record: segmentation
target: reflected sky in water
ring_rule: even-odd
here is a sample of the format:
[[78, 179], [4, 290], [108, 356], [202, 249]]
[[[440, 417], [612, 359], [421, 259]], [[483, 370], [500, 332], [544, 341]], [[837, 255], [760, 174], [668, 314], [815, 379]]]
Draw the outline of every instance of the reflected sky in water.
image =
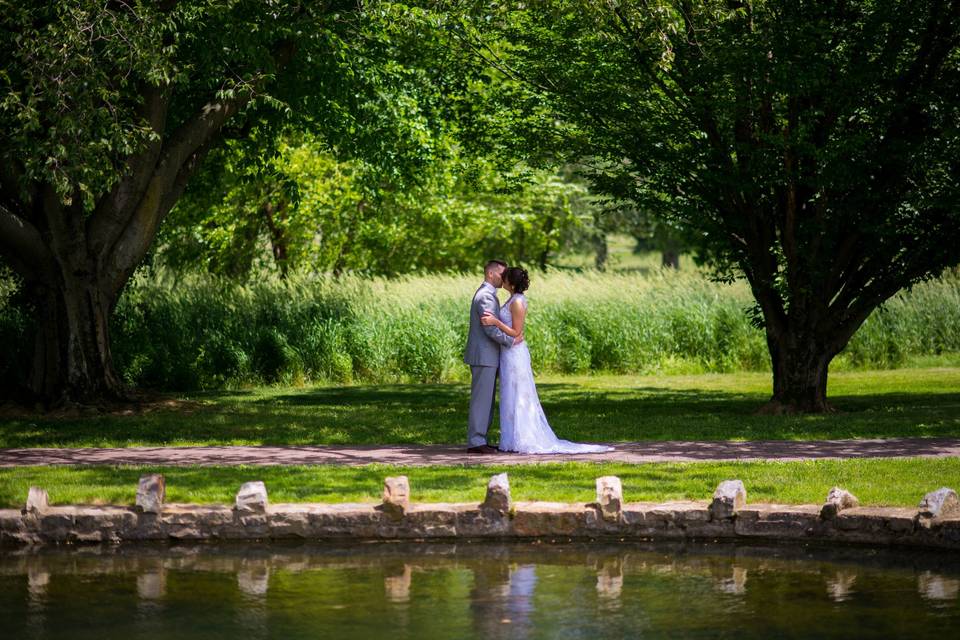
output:
[[960, 626], [960, 559], [955, 552], [917, 552], [867, 549], [679, 544], [563, 545], [531, 544], [374, 544], [345, 546], [306, 544], [93, 547], [70, 549], [24, 549], [0, 551], [0, 609], [6, 638], [177, 638], [342, 638], [501, 638], [738, 637], [943, 637]]

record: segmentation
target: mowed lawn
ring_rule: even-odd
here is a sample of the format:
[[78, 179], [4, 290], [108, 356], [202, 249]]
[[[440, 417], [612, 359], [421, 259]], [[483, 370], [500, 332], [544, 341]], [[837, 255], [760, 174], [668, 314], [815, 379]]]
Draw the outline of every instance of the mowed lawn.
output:
[[[619, 376], [543, 377], [538, 379], [542, 402], [553, 427], [561, 438], [599, 442], [651, 440], [806, 439], [919, 436], [960, 436], [960, 367], [837, 372], [830, 377], [829, 396], [839, 413], [814, 416], [760, 416], [753, 413], [769, 396], [770, 376], [764, 373], [711, 374], [688, 376]], [[0, 447], [83, 447], [98, 446], [271, 444], [275, 445], [457, 443], [464, 441], [469, 390], [464, 384], [312, 386], [304, 388], [268, 387], [177, 396], [138, 413], [50, 417], [6, 413], [0, 416]]]
[[615, 463], [558, 463], [503, 467], [450, 466], [408, 467], [373, 465], [358, 467], [332, 466], [204, 467], [28, 467], [0, 469], [0, 507], [22, 508], [30, 485], [46, 488], [54, 504], [133, 504], [140, 474], [162, 472], [167, 478], [167, 502], [231, 504], [237, 490], [244, 481], [264, 480], [271, 503], [298, 502], [379, 502], [385, 476], [407, 475], [411, 485], [411, 498], [418, 502], [482, 502], [490, 475], [507, 471], [514, 500], [587, 502], [595, 500], [595, 478], [606, 475], [618, 475], [622, 481], [626, 501], [708, 500], [721, 480], [737, 478], [745, 482], [748, 502], [801, 503], [822, 503], [831, 486], [841, 486], [855, 493], [864, 505], [916, 507], [923, 495], [942, 486], [960, 488], [960, 458], [861, 459], [788, 462], [666, 463], [636, 465]]

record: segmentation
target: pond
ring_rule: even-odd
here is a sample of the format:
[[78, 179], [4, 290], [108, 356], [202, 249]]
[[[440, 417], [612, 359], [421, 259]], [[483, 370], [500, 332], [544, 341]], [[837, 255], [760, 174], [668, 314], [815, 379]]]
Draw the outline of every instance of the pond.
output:
[[954, 552], [918, 552], [853, 548], [684, 544], [391, 544], [342, 545], [273, 543], [256, 545], [126, 546], [0, 550], [0, 612], [5, 638], [249, 639], [254, 638], [527, 638], [720, 637], [753, 638], [788, 637], [950, 637], [960, 626], [960, 557]]

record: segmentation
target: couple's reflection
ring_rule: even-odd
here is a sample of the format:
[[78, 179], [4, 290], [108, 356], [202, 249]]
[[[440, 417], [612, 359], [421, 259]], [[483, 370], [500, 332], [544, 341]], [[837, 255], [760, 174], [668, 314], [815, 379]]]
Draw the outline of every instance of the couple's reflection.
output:
[[470, 607], [477, 636], [484, 638], [508, 638], [527, 637], [531, 627], [531, 615], [533, 608], [533, 596], [537, 580], [535, 565], [528, 564], [512, 566], [505, 562], [481, 563], [473, 568], [474, 580], [470, 595]]

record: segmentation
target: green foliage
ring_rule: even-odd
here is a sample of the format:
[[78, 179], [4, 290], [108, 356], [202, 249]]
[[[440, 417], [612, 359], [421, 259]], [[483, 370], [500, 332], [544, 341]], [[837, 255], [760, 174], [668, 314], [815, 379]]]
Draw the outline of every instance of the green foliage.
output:
[[[908, 285], [957, 262], [946, 236], [958, 238], [957, 119], [960, 108], [960, 16], [935, 0], [889, 0], [820, 5], [778, 1], [736, 4], [712, 0], [705, 2], [599, 3], [586, 0], [555, 0], [534, 5], [523, 2], [465, 2], [466, 11], [444, 21], [464, 50], [487, 63], [497, 80], [485, 105], [498, 128], [485, 139], [507, 157], [556, 162], [557, 157], [581, 162], [598, 193], [630, 202], [697, 233], [688, 236], [723, 274], [738, 268], [757, 285], [776, 286], [788, 310], [791, 296], [805, 294], [787, 288], [786, 278], [801, 280], [831, 273], [831, 257], [851, 243], [861, 252], [849, 258], [860, 265], [869, 254], [876, 278]], [[762, 249], [774, 271], [765, 274], [750, 252]], [[757, 237], [758, 228], [770, 228], [769, 237]]]
[[[6, 133], [2, 156], [22, 162], [23, 181], [49, 181], [66, 200], [79, 193], [89, 208], [127, 172], [145, 143], [170, 134], [204, 107], [239, 100], [242, 108], [224, 132], [224, 138], [242, 140], [249, 150], [245, 163], [260, 163], [260, 152], [273, 150], [276, 133], [285, 126], [318, 132], [347, 156], [363, 156], [396, 182], [412, 181], [434, 155], [435, 138], [444, 128], [439, 88], [430, 78], [435, 38], [424, 27], [423, 15], [401, 3], [379, 2], [367, 8], [350, 1], [308, 3], [274, 0], [103, 3], [97, 0], [1, 2], [0, 48], [9, 53], [0, 64], [0, 125]], [[159, 133], [144, 119], [144, 105], [159, 88], [169, 101]]]
[[[285, 280], [267, 278], [248, 284], [206, 275], [164, 276], [141, 273], [128, 288], [118, 304], [113, 325], [114, 352], [119, 370], [129, 385], [181, 390], [266, 382], [294, 383], [307, 380], [387, 382], [408, 380], [423, 382], [463, 380], [467, 372], [460, 359], [467, 328], [467, 307], [478, 278], [467, 276], [421, 276], [393, 280], [346, 277], [339, 279], [292, 276]], [[648, 273], [534, 273], [527, 336], [535, 372], [575, 374], [593, 372], [650, 373], [766, 371], [769, 364], [763, 332], [751, 325], [743, 310], [751, 301], [743, 285], [719, 285], [696, 273], [668, 271]], [[960, 352], [960, 276], [952, 273], [898, 295], [869, 319], [837, 362], [837, 368], [896, 367], [912, 357]], [[19, 309], [6, 304], [0, 311], [0, 328], [10, 349], [3, 374], [10, 380], [21, 374], [30, 341], [30, 326]]]
[[[469, 60], [483, 60], [499, 79], [486, 106], [497, 109], [489, 139], [503, 156], [535, 163], [582, 162], [595, 192], [667, 221], [659, 246], [688, 241], [720, 280], [746, 279], [756, 302], [754, 317], [766, 331], [774, 363], [774, 405], [804, 411], [827, 411], [823, 388], [828, 364], [879, 306], [905, 288], [928, 279], [959, 263], [960, 223], [960, 11], [939, 0], [864, 0], [840, 3], [781, 1], [750, 2], [657, 0], [643, 3], [560, 0], [539, 3], [477, 0], [460, 3], [468, 10], [445, 21], [456, 42]], [[716, 367], [728, 356], [712, 351], [714, 324], [689, 313], [671, 317], [671, 327], [680, 352], [695, 351]], [[881, 312], [873, 324], [887, 323], [893, 331], [880, 330], [859, 361], [897, 362], [902, 346], [896, 324]]]
[[949, 276], [917, 286], [893, 298], [869, 317], [850, 343], [841, 357], [847, 359], [853, 366], [884, 368], [895, 367], [905, 362], [908, 357], [918, 354], [935, 355], [960, 351], [960, 315], [956, 314], [960, 306], [960, 274], [955, 270]]
[[293, 271], [392, 275], [411, 272], [465, 270], [495, 255], [513, 262], [532, 262], [544, 266], [552, 263], [557, 254], [577, 248], [602, 209], [583, 185], [571, 176], [545, 170], [503, 174], [483, 159], [459, 157], [452, 138], [438, 138], [433, 143], [445, 146], [442, 157], [421, 170], [417, 183], [398, 187], [381, 168], [359, 160], [338, 159], [337, 151], [313, 136], [288, 134], [279, 144], [275, 155], [254, 163], [249, 143], [231, 142], [213, 155], [204, 172], [174, 210], [162, 229], [156, 262], [187, 271], [203, 264], [209, 272], [242, 279], [268, 268], [284, 275]]
[[17, 291], [18, 283], [11, 273], [0, 264], [0, 344], [5, 345], [6, 354], [0, 361], [0, 387], [13, 388], [22, 380], [23, 374], [28, 368], [29, 352], [21, 342], [24, 336], [29, 334], [30, 321], [29, 316], [25, 309], [12, 303], [11, 299]]

